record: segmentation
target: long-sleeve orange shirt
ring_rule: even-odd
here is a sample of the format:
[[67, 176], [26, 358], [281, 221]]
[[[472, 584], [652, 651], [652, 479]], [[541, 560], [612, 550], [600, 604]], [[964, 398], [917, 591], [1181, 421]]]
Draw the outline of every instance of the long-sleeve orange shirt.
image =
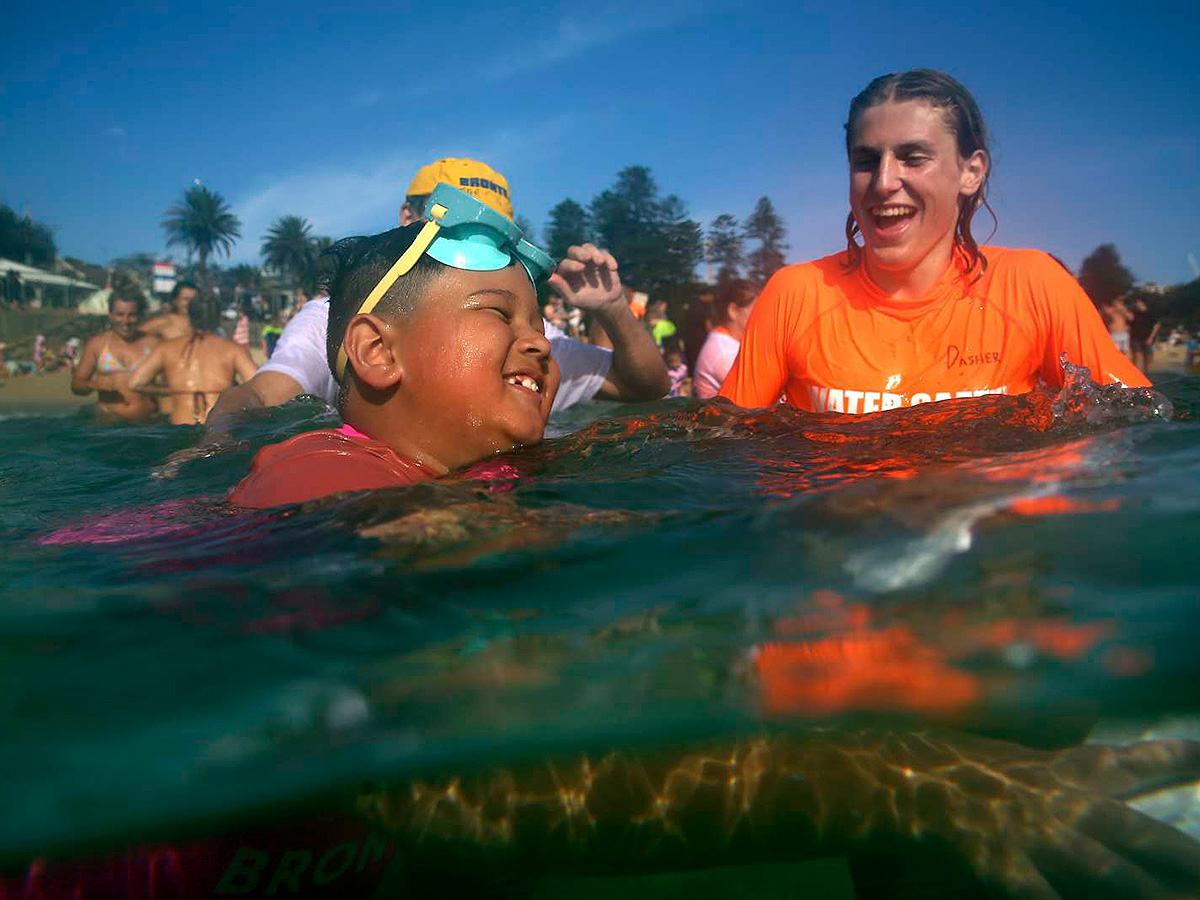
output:
[[790, 404], [805, 410], [867, 413], [939, 400], [993, 394], [1020, 394], [1035, 389], [1039, 379], [1058, 388], [1065, 378], [1058, 358], [1064, 352], [1072, 363], [1089, 367], [1093, 381], [1147, 387], [1146, 377], [1115, 347], [1096, 310], [1076, 281], [1052, 258], [1041, 251], [983, 247], [989, 264], [980, 278], [978, 268], [965, 278], [961, 253], [927, 296], [902, 301], [889, 298], [871, 281], [861, 265], [847, 272], [844, 253], [779, 270], [768, 282], [750, 318], [738, 357], [719, 394], [748, 409], [769, 406], [783, 394]]

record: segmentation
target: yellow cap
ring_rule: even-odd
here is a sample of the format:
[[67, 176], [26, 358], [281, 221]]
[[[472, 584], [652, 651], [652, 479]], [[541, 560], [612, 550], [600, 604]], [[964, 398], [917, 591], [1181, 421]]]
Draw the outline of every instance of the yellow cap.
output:
[[511, 220], [514, 216], [507, 180], [499, 173], [484, 163], [472, 159], [444, 158], [422, 167], [417, 173], [407, 191], [407, 196], [423, 196], [431, 193], [438, 183], [447, 183], [465, 192], [494, 209]]

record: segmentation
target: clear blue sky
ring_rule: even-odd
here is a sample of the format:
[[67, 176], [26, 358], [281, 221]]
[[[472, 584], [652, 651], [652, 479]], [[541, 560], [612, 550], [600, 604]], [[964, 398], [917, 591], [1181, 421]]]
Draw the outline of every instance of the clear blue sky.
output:
[[263, 233], [280, 214], [304, 215], [319, 233], [337, 237], [392, 228], [404, 189], [416, 167], [439, 156], [476, 156], [506, 173], [519, 211], [541, 231], [550, 207], [569, 195], [584, 205], [626, 165], [643, 164], [706, 225], [720, 212], [745, 217], [760, 195], [769, 195], [788, 224], [791, 262], [837, 250], [847, 209], [842, 127], [849, 99], [875, 75], [923, 65], [947, 70], [974, 91], [994, 136], [995, 243], [1045, 248], [1075, 267], [1098, 243], [1113, 242], [1138, 279], [1174, 283], [1195, 277], [1187, 254], [1200, 258], [1200, 4], [1103, 3], [1047, 8], [1043, 2], [906, 4], [845, 2], [760, 4], [647, 2], [516, 6], [506, 13], [495, 3], [372, 5], [297, 1], [225, 9], [209, 4], [18, 4], [6, 11], [0, 58], [0, 199], [53, 227], [62, 253], [97, 262], [140, 250], [166, 253], [159, 218], [197, 178], [224, 195], [244, 224], [231, 260], [256, 262]]

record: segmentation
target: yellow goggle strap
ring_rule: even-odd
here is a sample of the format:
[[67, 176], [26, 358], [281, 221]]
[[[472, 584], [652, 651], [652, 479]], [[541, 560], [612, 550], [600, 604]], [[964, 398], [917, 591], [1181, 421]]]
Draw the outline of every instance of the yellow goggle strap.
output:
[[[426, 223], [416, 238], [370, 292], [355, 315], [370, 314], [387, 292], [397, 280], [411, 270], [433, 241], [441, 227], [435, 218], [441, 218], [438, 212], [444, 215], [445, 208], [439, 206], [430, 211], [431, 220]], [[334, 375], [338, 383], [342, 382], [348, 362], [348, 357], [343, 343], [339, 348]]]

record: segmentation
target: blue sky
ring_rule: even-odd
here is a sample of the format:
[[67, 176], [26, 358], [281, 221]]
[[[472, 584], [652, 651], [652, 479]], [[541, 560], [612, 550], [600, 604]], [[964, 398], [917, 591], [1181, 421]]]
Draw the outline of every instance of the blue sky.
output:
[[0, 199], [53, 227], [62, 253], [100, 262], [142, 249], [166, 254], [159, 218], [196, 178], [223, 194], [244, 223], [232, 260], [256, 262], [263, 233], [280, 214], [304, 215], [319, 233], [337, 237], [392, 228], [404, 189], [416, 167], [441, 155], [485, 158], [508, 177], [518, 209], [541, 231], [549, 208], [567, 196], [586, 205], [625, 165], [642, 164], [705, 225], [722, 212], [744, 217], [765, 193], [789, 226], [790, 262], [837, 250], [848, 206], [842, 126], [850, 98], [877, 74], [919, 66], [945, 69], [969, 87], [979, 101], [994, 137], [993, 203], [1000, 221], [992, 242], [1054, 251], [1073, 267], [1098, 244], [1112, 241], [1139, 279], [1173, 283], [1195, 278], [1188, 254], [1200, 260], [1200, 7], [1196, 3], [962, 4], [620, 2], [598, 6], [476, 3], [418, 6], [296, 2], [224, 9], [210, 4], [17, 4], [0, 39]]

